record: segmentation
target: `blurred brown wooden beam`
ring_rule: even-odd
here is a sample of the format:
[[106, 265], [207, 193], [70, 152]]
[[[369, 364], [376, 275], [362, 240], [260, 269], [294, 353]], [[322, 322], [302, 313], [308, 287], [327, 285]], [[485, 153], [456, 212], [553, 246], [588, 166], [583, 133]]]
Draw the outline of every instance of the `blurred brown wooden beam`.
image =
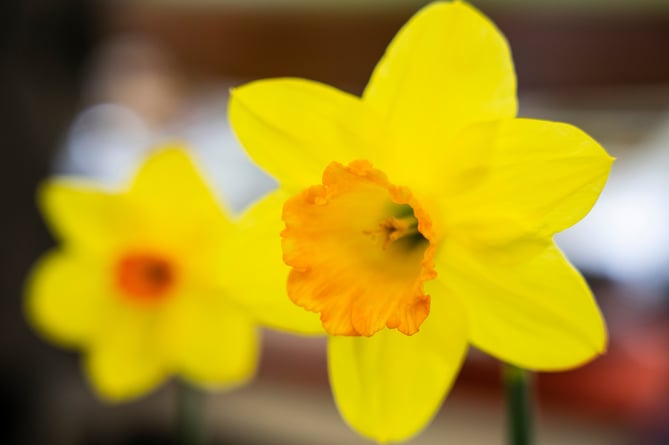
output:
[[[126, 5], [112, 6], [106, 15], [105, 33], [130, 33], [144, 35], [162, 44], [172, 52], [181, 68], [193, 79], [238, 78], [246, 79], [273, 76], [303, 76], [360, 92], [387, 44], [398, 29], [411, 16], [411, 11], [378, 13], [295, 11], [285, 12], [244, 9], [171, 7], [165, 8]], [[486, 11], [504, 32], [510, 41], [516, 62], [521, 88], [545, 88], [598, 85], [629, 85], [669, 83], [669, 13], [649, 14], [555, 14], [501, 11]]]

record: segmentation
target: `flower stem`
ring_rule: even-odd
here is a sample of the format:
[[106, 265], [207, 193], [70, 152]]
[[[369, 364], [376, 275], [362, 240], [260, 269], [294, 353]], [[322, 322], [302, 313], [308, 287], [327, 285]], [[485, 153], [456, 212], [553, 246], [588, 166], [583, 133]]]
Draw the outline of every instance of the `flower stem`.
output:
[[531, 386], [531, 375], [528, 371], [506, 364], [504, 367], [504, 379], [507, 405], [508, 445], [531, 445], [533, 442]]
[[204, 420], [204, 406], [205, 396], [203, 392], [184, 382], [180, 382], [178, 386], [178, 399], [177, 403], [178, 427], [178, 443], [182, 445], [202, 445], [205, 443]]

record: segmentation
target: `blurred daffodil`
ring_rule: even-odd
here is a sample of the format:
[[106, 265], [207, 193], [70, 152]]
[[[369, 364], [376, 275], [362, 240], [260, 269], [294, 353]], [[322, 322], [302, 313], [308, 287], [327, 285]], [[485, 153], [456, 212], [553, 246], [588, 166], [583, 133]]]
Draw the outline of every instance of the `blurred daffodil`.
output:
[[[265, 228], [247, 236], [246, 249], [258, 258], [274, 253], [273, 262], [281, 261], [274, 247], [283, 220], [283, 266], [274, 266], [277, 287], [287, 282], [287, 293], [294, 303], [318, 314], [329, 337], [329, 366], [331, 383], [339, 409], [350, 425], [362, 434], [382, 442], [405, 440], [427, 424], [452, 384], [470, 343], [502, 360], [521, 367], [555, 371], [579, 365], [604, 351], [607, 337], [604, 322], [587, 284], [552, 242], [553, 234], [574, 224], [588, 212], [602, 189], [613, 161], [595, 141], [575, 127], [560, 123], [518, 118], [514, 71], [507, 42], [492, 22], [463, 2], [437, 3], [425, 7], [402, 28], [376, 68], [361, 98], [306, 79], [261, 80], [233, 90], [229, 113], [234, 130], [254, 160], [279, 180], [281, 188], [250, 211], [257, 221], [266, 220]], [[276, 318], [273, 324], [290, 329], [293, 321]]]
[[38, 262], [29, 280], [27, 306], [29, 319], [36, 328], [54, 342], [83, 351], [85, 371], [98, 394], [105, 399], [115, 401], [136, 397], [150, 390], [173, 373], [203, 387], [227, 387], [242, 384], [254, 373], [257, 359], [257, 336], [255, 324], [243, 309], [240, 298], [230, 286], [226, 274], [231, 263], [230, 238], [234, 238], [233, 227], [185, 152], [177, 147], [170, 147], [153, 154], [140, 169], [127, 190], [112, 193], [90, 184], [64, 179], [47, 181], [40, 191], [40, 203], [47, 220], [62, 244]]

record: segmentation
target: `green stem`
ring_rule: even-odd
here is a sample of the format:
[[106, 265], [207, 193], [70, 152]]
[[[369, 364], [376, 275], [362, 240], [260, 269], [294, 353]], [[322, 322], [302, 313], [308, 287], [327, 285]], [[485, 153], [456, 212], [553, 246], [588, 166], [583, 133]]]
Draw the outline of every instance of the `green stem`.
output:
[[504, 366], [504, 378], [507, 406], [508, 445], [531, 445], [533, 441], [532, 414], [532, 405], [531, 374], [527, 371], [508, 364]]
[[178, 388], [177, 414], [178, 416], [178, 443], [182, 445], [204, 445], [205, 441], [204, 420], [204, 407], [205, 397], [204, 393], [184, 382], [180, 382]]

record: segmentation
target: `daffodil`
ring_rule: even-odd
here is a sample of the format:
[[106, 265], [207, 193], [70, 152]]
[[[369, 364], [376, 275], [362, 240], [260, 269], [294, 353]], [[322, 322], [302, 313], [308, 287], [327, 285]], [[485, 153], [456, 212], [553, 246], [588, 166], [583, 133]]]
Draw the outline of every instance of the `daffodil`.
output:
[[[294, 303], [319, 315], [324, 330], [329, 334], [328, 353], [331, 384], [340, 413], [358, 433], [381, 442], [401, 441], [415, 434], [429, 422], [454, 380], [469, 344], [509, 363], [529, 369], [557, 370], [578, 366], [605, 350], [607, 334], [601, 314], [586, 283], [553, 243], [552, 235], [576, 223], [591, 209], [604, 185], [613, 159], [587, 134], [568, 124], [517, 118], [516, 80], [507, 42], [493, 24], [473, 7], [459, 1], [434, 3], [421, 10], [400, 30], [376, 68], [361, 98], [313, 81], [288, 78], [260, 80], [233, 90], [229, 115], [236, 134], [253, 159], [280, 182], [280, 188], [250, 211], [246, 218], [265, 228], [247, 236], [246, 246], [257, 258], [269, 255], [279, 264], [278, 235], [281, 231], [284, 266], [266, 267]], [[302, 319], [273, 317], [274, 326], [306, 329]]]
[[231, 387], [244, 383], [254, 372], [257, 360], [258, 341], [255, 322], [243, 307], [243, 296], [229, 286], [235, 254], [229, 247], [235, 235], [234, 227], [185, 152], [176, 145], [156, 151], [141, 167], [127, 189], [120, 191], [109, 191], [92, 184], [65, 178], [47, 181], [40, 190], [39, 199], [42, 209], [60, 245], [40, 259], [29, 279], [27, 301], [28, 318], [36, 328], [53, 342], [83, 351], [85, 371], [97, 393], [106, 400], [117, 401], [139, 396], [174, 374], [205, 388]]

